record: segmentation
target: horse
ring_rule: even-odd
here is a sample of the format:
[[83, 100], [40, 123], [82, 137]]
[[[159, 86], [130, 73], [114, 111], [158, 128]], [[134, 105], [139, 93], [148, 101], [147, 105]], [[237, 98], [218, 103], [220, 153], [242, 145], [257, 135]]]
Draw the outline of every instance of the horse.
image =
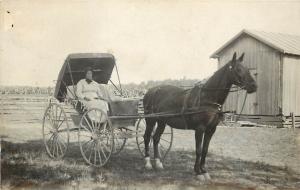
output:
[[196, 158], [194, 168], [197, 177], [203, 180], [209, 180], [210, 176], [205, 168], [205, 161], [210, 141], [216, 130], [216, 127], [223, 118], [222, 107], [233, 84], [250, 93], [257, 91], [257, 86], [256, 82], [251, 75], [248, 68], [242, 65], [244, 54], [244, 52], [237, 60], [235, 51], [231, 60], [212, 75], [203, 86], [196, 85], [192, 88], [186, 90], [182, 88], [170, 85], [162, 85], [154, 87], [148, 90], [144, 96], [143, 100], [144, 110], [144, 114], [167, 113], [179, 113], [180, 116], [155, 117], [145, 118], [146, 124], [146, 129], [143, 137], [145, 146], [145, 169], [152, 169], [152, 165], [150, 161], [149, 148], [149, 144], [154, 126], [157, 124], [156, 130], [153, 136], [153, 143], [155, 163], [155, 167], [158, 169], [163, 169], [163, 165], [161, 161], [160, 154], [158, 148], [160, 138], [164, 131], [166, 125], [176, 129], [193, 130], [195, 131], [196, 153]]

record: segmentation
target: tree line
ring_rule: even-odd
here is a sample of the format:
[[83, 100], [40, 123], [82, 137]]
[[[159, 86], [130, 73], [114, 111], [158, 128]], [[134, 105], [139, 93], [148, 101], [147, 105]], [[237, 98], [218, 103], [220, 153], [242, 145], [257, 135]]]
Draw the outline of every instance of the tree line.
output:
[[[184, 88], [190, 88], [194, 86], [195, 84], [199, 84], [204, 81], [200, 81], [196, 79], [190, 79], [182, 78], [184, 79], [173, 80], [175, 79], [170, 79], [155, 81], [153, 80], [142, 82], [138, 84], [134, 83], [123, 84], [121, 85], [122, 93], [124, 97], [139, 97], [144, 95], [148, 89], [149, 89], [155, 86], [168, 84], [169, 85], [173, 85]], [[53, 95], [55, 88], [54, 86], [43, 87], [23, 86], [0, 86], [0, 94], [9, 94], [30, 95], [49, 95], [49, 96]], [[119, 94], [120, 93], [113, 85], [109, 84], [108, 86], [115, 94]], [[117, 87], [120, 89], [119, 85]]]

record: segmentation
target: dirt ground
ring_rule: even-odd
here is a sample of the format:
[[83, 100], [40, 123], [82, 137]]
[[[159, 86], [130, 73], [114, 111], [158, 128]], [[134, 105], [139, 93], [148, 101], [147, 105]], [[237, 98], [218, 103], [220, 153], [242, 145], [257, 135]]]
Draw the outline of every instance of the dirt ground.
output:
[[125, 148], [119, 155], [112, 157], [109, 163], [104, 168], [96, 169], [85, 164], [76, 141], [76, 133], [72, 138], [71, 148], [63, 160], [52, 160], [47, 156], [43, 146], [41, 128], [41, 123], [5, 123], [5, 127], [1, 126], [2, 148], [1, 161], [2, 189], [132, 189], [226, 189], [300, 189], [300, 129], [287, 129], [247, 127], [227, 127], [219, 126], [211, 142], [207, 162], [207, 167], [213, 181], [203, 183], [198, 181], [193, 172], [193, 167], [195, 158], [194, 147], [194, 135], [192, 131], [175, 130], [173, 147], [164, 163], [165, 171], [145, 171], [143, 167], [143, 160], [138, 150], [134, 139], [130, 139]]

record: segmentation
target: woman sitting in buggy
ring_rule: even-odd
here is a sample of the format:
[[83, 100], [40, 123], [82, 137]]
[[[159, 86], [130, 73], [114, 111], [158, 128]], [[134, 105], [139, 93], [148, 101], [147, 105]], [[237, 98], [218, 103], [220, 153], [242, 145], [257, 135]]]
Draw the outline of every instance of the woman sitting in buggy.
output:
[[[88, 110], [93, 108], [97, 108], [100, 109], [106, 113], [108, 113], [109, 109], [108, 101], [109, 102], [111, 102], [111, 98], [109, 93], [105, 86], [101, 85], [95, 81], [93, 79], [93, 71], [91, 67], [87, 67], [85, 70], [85, 79], [81, 79], [77, 84], [76, 90], [76, 94], [78, 98], [78, 100], [82, 103], [84, 108]], [[97, 120], [97, 116], [89, 115], [89, 117], [93, 120]]]

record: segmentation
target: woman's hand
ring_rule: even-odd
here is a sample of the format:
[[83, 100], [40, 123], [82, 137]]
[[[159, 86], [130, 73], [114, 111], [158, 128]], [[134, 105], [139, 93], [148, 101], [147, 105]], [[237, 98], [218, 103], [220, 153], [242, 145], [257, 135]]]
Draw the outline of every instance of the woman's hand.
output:
[[110, 100], [100, 96], [98, 98], [101, 100], [108, 102], [110, 102]]
[[91, 99], [87, 97], [84, 97], [84, 100], [89, 101], [91, 101]]

